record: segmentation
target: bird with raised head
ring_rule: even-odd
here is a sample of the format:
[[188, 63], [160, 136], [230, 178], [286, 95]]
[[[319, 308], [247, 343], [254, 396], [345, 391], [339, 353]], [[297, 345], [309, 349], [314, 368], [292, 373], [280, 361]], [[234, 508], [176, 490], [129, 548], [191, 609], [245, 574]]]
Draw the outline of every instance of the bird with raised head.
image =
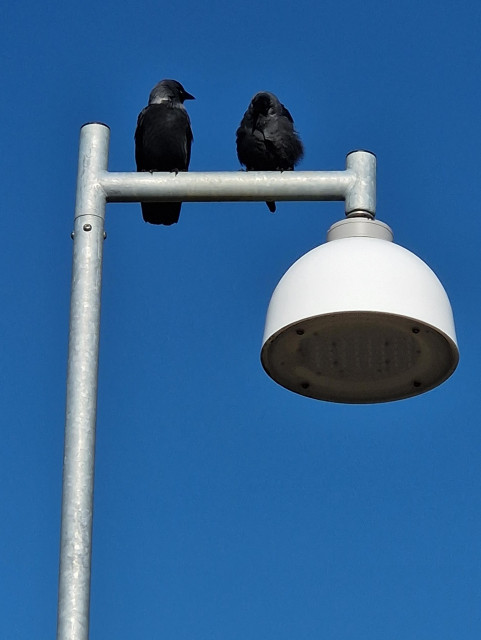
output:
[[[135, 155], [137, 171], [146, 172], [178, 172], [187, 171], [189, 167], [193, 137], [189, 116], [183, 104], [185, 100], [195, 99], [193, 95], [189, 94], [179, 82], [169, 79], [164, 79], [154, 86], [150, 94], [148, 104], [139, 114], [135, 134]], [[170, 225], [178, 222], [182, 203], [178, 202], [141, 202], [143, 219], [152, 224]]]

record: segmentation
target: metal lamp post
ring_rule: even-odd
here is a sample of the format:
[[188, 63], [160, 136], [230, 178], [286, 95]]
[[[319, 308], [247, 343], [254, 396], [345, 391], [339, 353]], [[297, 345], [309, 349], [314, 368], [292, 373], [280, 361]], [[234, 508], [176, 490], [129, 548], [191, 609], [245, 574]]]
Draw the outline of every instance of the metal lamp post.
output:
[[[264, 172], [166, 173], [107, 172], [110, 128], [100, 123], [88, 123], [81, 128], [75, 215], [68, 365], [59, 580], [57, 640], [88, 640], [92, 535], [95, 439], [101, 286], [105, 212], [106, 202], [165, 201], [321, 201], [344, 200], [346, 215], [351, 222], [373, 220], [375, 215], [376, 159], [369, 151], [356, 151], [347, 155], [345, 171], [295, 172]], [[339, 379], [332, 385], [318, 381], [318, 360], [310, 355], [318, 332], [315, 317], [330, 317], [319, 325], [322, 329], [333, 326], [332, 318], [348, 314], [347, 330], [350, 336], [355, 333], [356, 321], [352, 307], [325, 309], [309, 303], [301, 315], [285, 315], [285, 306], [274, 295], [267, 323], [262, 359], [267, 372], [281, 384], [299, 393], [328, 400], [354, 402], [379, 401], [369, 387], [353, 400], [339, 389]], [[455, 368], [458, 356], [452, 316], [440, 320], [420, 317], [420, 323], [408, 327], [398, 320], [404, 313], [397, 308], [384, 310], [375, 299], [373, 310], [383, 321], [383, 331], [396, 331], [429, 332], [429, 327], [447, 340], [446, 356], [442, 371], [428, 389], [443, 381]], [[409, 396], [383, 389], [381, 401]], [[371, 316], [363, 335], [371, 339], [376, 333]], [[347, 235], [366, 236], [381, 222], [371, 226]], [[304, 377], [302, 358], [305, 351], [310, 359], [308, 375]], [[368, 348], [367, 355], [355, 354], [358, 369], [362, 358], [367, 362], [372, 355]], [[286, 372], [285, 362], [290, 359], [294, 371], [292, 380]], [[413, 359], [424, 346], [420, 343], [413, 344]], [[341, 336], [345, 325], [335, 325], [336, 336]], [[334, 229], [331, 240], [344, 234]], [[386, 324], [386, 316], [394, 317], [394, 324]], [[288, 300], [292, 289], [283, 285]], [[432, 365], [428, 357], [423, 366]], [[344, 244], [353, 238], [338, 241]]]

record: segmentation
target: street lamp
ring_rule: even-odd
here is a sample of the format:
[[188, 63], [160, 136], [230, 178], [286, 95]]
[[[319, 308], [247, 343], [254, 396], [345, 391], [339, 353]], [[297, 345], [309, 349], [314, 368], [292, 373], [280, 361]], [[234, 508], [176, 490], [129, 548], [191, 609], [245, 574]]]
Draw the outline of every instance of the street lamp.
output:
[[448, 298], [439, 280], [427, 265], [412, 253], [394, 243], [391, 229], [381, 222], [356, 216], [334, 224], [328, 232], [327, 243], [314, 249], [299, 259], [287, 272], [276, 287], [268, 309], [261, 358], [265, 370], [276, 382], [293, 391], [312, 398], [343, 403], [370, 403], [397, 400], [420, 394], [438, 386], [453, 373], [459, 358], [452, 311]]
[[126, 173], [116, 173], [107, 171], [110, 128], [101, 123], [89, 123], [81, 128], [75, 215], [67, 384], [60, 556], [57, 640], [88, 640], [92, 535], [95, 439], [102, 261], [106, 202], [190, 201], [345, 200], [347, 219], [331, 227], [326, 244], [310, 252], [291, 267], [276, 288], [269, 307], [261, 356], [264, 369], [281, 385], [303, 395], [326, 400], [361, 403], [393, 400], [429, 390], [447, 378], [456, 368], [458, 353], [451, 309], [442, 285], [423, 262], [391, 241], [393, 236], [388, 226], [374, 220], [376, 156], [363, 150], [348, 154], [344, 171], [304, 172]]

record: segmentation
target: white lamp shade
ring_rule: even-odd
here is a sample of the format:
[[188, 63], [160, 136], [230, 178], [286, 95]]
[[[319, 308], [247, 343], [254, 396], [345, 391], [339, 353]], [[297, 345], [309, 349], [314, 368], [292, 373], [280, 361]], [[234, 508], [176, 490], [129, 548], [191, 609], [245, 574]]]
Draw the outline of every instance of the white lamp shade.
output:
[[392, 233], [386, 224], [365, 219], [348, 220], [335, 224], [329, 232], [327, 243], [312, 250], [297, 261], [285, 274], [275, 289], [268, 309], [261, 358], [262, 363], [267, 373], [282, 386], [309, 397], [335, 402], [356, 403], [381, 402], [405, 398], [422, 393], [440, 384], [454, 372], [459, 358], [452, 310], [445, 290], [432, 270], [413, 253], [391, 242]]

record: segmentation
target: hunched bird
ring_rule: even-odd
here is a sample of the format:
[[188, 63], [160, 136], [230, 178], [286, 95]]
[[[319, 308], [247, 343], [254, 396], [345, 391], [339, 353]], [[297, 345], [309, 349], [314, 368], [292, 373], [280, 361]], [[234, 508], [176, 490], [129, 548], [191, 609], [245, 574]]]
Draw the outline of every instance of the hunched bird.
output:
[[[247, 171], [276, 171], [293, 170], [295, 166], [303, 156], [304, 151], [302, 143], [294, 128], [293, 118], [288, 110], [273, 93], [265, 91], [258, 93], [253, 97], [236, 133], [236, 142], [238, 158], [241, 164], [245, 166]], [[271, 212], [276, 212], [276, 203], [269, 200], [266, 204]]]

